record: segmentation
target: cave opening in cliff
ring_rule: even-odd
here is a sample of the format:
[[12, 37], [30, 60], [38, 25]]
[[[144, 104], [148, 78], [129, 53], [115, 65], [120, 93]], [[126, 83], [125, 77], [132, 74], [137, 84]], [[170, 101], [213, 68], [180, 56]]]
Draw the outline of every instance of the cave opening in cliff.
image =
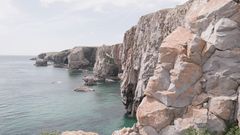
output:
[[68, 64], [68, 58], [64, 59], [63, 63], [66, 64]]

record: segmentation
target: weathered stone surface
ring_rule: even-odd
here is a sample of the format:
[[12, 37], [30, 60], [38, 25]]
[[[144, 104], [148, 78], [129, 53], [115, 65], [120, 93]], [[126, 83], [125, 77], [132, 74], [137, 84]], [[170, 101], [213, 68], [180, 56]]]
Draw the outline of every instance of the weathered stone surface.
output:
[[145, 97], [142, 102], [138, 108], [137, 113], [137, 119], [140, 125], [146, 126], [150, 126], [153, 127], [159, 131], [160, 130], [165, 127], [171, 123], [174, 117], [173, 111], [169, 108], [163, 104], [152, 98], [148, 97]]
[[149, 79], [154, 73], [155, 68], [157, 64], [159, 53], [159, 48], [164, 38], [166, 37], [179, 26], [184, 24], [184, 19], [187, 12], [191, 5], [192, 1], [190, 1], [183, 5], [176, 7], [178, 8], [172, 9], [160, 10], [158, 12], [146, 15], [140, 18], [138, 24], [125, 33], [125, 37], [124, 37], [122, 61], [123, 61], [123, 80], [121, 86], [123, 101], [126, 106], [127, 112], [133, 115], [142, 98]]
[[97, 48], [95, 47], [75, 47], [75, 49], [74, 47], [68, 56], [68, 68], [71, 69], [82, 69], [86, 68], [93, 67], [95, 63], [96, 52]]
[[[167, 106], [176, 107], [184, 107], [191, 104], [193, 96], [197, 94], [199, 90], [195, 91], [196, 90], [194, 87], [202, 75], [202, 70], [200, 66], [196, 64], [190, 62], [186, 55], [187, 51], [187, 46], [189, 42], [194, 38], [190, 31], [182, 27], [179, 27], [171, 34], [166, 38], [160, 48], [160, 50], [165, 50], [160, 52], [160, 56], [158, 65], [155, 70], [153, 78], [155, 78], [155, 85], [153, 80], [149, 81], [145, 94], [154, 97], [163, 103]], [[164, 68], [166, 64], [164, 63], [169, 63], [173, 66], [169, 68]], [[156, 84], [159, 83], [159, 85]]]
[[121, 65], [120, 58], [121, 46], [123, 45], [119, 44], [115, 44], [117, 45], [109, 46], [103, 46], [98, 48], [97, 51], [96, 58], [96, 62], [94, 66], [94, 75], [100, 78], [104, 78], [104, 79], [108, 77], [114, 76], [118, 77], [118, 75], [121, 71]]
[[190, 9], [186, 16], [186, 26], [196, 33], [200, 33], [205, 30], [206, 30], [210, 23], [215, 23], [222, 18], [228, 18], [232, 16], [237, 13], [239, 8], [237, 4], [234, 1], [230, 0], [194, 0], [193, 5]]
[[62, 133], [61, 135], [99, 135], [99, 134], [91, 132], [86, 132], [79, 130], [81, 131], [67, 131]]
[[192, 101], [192, 105], [195, 106], [201, 105], [209, 100], [209, 95], [205, 93], [201, 93], [201, 94], [194, 97]]
[[217, 50], [208, 60], [203, 66], [203, 70], [205, 73], [204, 75], [207, 81], [205, 90], [209, 93], [217, 96], [222, 95], [230, 96], [236, 93], [238, 86], [238, 82], [240, 75], [239, 73], [240, 71], [239, 59], [240, 55], [240, 48], [235, 48], [235, 49], [223, 51], [219, 51]]
[[192, 41], [189, 43], [188, 48], [188, 54], [187, 54], [191, 61], [195, 63], [196, 64], [201, 65], [203, 63], [202, 56], [202, 52], [205, 46], [206, 46], [206, 42], [199, 37], [195, 35]]
[[187, 129], [192, 127], [197, 129], [201, 128], [205, 128], [207, 125], [208, 117], [208, 113], [207, 109], [203, 109], [189, 108], [187, 113], [181, 118], [175, 119], [174, 124], [175, 125], [170, 125], [160, 131], [160, 135], [184, 135], [184, 134]]
[[84, 85], [90, 86], [95, 85], [98, 80], [98, 79], [93, 76], [87, 76], [83, 78], [84, 82], [85, 82]]
[[71, 52], [71, 50], [65, 50], [63, 51], [62, 51], [54, 55], [53, 58], [54, 67], [62, 68], [67, 66], [68, 62], [68, 56]]
[[123, 129], [116, 131], [114, 131], [112, 135], [140, 135], [135, 132], [134, 131], [132, 128], [123, 128]]
[[217, 49], [222, 50], [227, 50], [235, 48], [239, 48], [240, 46], [239, 41], [240, 43], [240, 38], [239, 40], [240, 34], [240, 30], [238, 26], [237, 22], [234, 21], [227, 18], [221, 18], [215, 25], [215, 26], [210, 25], [206, 31], [202, 34], [203, 39], [209, 43], [214, 45]]
[[145, 126], [143, 127], [139, 130], [139, 134], [142, 135], [158, 135], [157, 131], [153, 128], [149, 126]]
[[209, 111], [215, 115], [221, 118], [221, 119], [228, 120], [232, 120], [230, 119], [234, 117], [234, 112], [235, 110], [234, 105], [235, 107], [234, 101], [238, 100], [236, 95], [232, 97], [221, 97], [223, 96], [215, 97], [211, 98], [209, 102]]

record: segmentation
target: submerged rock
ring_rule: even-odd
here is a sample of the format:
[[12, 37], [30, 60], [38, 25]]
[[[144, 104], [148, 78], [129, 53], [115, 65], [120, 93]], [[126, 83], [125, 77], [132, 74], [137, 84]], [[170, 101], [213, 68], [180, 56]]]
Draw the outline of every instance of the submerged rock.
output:
[[79, 87], [74, 89], [75, 92], [90, 92], [95, 91], [95, 90], [89, 87], [85, 86], [81, 86]]
[[62, 133], [61, 135], [99, 135], [99, 134], [91, 132], [85, 132], [80, 130], [78, 131], [67, 131]]
[[87, 76], [83, 78], [83, 79], [85, 83], [83, 84], [89, 86], [96, 85], [97, 81], [98, 81], [97, 78], [96, 78], [93, 76]]

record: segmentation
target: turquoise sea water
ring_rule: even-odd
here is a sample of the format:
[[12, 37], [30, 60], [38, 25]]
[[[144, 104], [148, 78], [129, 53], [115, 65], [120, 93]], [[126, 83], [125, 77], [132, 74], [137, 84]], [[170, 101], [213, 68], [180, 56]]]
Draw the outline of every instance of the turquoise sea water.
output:
[[135, 121], [134, 119], [129, 119], [124, 116], [125, 111], [120, 98], [119, 83], [102, 84], [92, 87], [97, 91], [88, 93], [78, 93], [73, 91], [73, 89], [83, 84], [82, 77], [84, 73], [71, 73], [64, 69], [50, 67], [37, 67], [33, 66], [33, 62], [28, 59], [32, 57], [22, 56], [0, 56], [0, 135], [38, 135], [43, 132], [59, 131], [58, 132], [69, 130], [82, 130], [98, 132], [101, 135], [110, 135], [115, 130], [124, 127], [131, 127]]

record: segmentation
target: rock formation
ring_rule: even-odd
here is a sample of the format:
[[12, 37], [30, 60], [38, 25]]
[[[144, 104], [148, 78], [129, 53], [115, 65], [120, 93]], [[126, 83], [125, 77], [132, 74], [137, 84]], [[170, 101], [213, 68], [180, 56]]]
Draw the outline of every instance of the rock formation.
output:
[[48, 61], [43, 59], [36, 59], [35, 65], [38, 66], [47, 66], [48, 65]]
[[94, 74], [96, 77], [105, 79], [106, 78], [118, 78], [118, 75], [121, 71], [121, 54], [122, 44], [115, 44], [117, 45], [107, 46], [104, 45], [100, 47], [97, 50], [96, 58], [96, 62], [94, 66]]
[[39, 54], [37, 58], [40, 59], [53, 63], [54, 67], [65, 68], [63, 67], [68, 68], [72, 70], [84, 69], [86, 68], [93, 67], [95, 63], [95, 60], [97, 47], [74, 47], [76, 48], [60, 51], [62, 52], [52, 52]]
[[[104, 46], [97, 48], [93, 74], [99, 78], [119, 77], [119, 73], [123, 72], [121, 76], [122, 81], [121, 86], [121, 95], [128, 114], [132, 116], [136, 115], [138, 122], [133, 128], [126, 128], [114, 132], [112, 135], [182, 135], [186, 129], [193, 127], [197, 129], [206, 128], [212, 133], [218, 135], [222, 135], [228, 123], [240, 121], [240, 20], [240, 9], [239, 0], [190, 0], [184, 4], [172, 9], [165, 9], [141, 17], [137, 25], [133, 27], [125, 33], [123, 44], [108, 46]], [[75, 51], [65, 51], [58, 54], [54, 55], [54, 61], [66, 64], [73, 63], [68, 66], [74, 69], [87, 66], [88, 64], [93, 65], [92, 55], [86, 58], [82, 48], [75, 48]]]
[[192, 1], [185, 4], [174, 9], [166, 9], [153, 13], [143, 16], [139, 21], [137, 25], [133, 27], [125, 33], [123, 44], [123, 49], [121, 58], [122, 62], [123, 74], [122, 76], [123, 80], [121, 87], [121, 91], [123, 99], [123, 103], [125, 104], [127, 111], [130, 115], [134, 115], [136, 111], [137, 107], [140, 103], [143, 97], [149, 78], [154, 75], [154, 70], [156, 66], [158, 60], [159, 54], [159, 48], [164, 38], [168, 35], [179, 26], [186, 24], [185, 23], [185, 17], [187, 12], [191, 6]]
[[82, 69], [90, 67], [93, 67], [95, 63], [96, 52], [97, 48], [95, 47], [75, 47], [75, 49], [74, 47], [68, 56], [68, 68], [71, 69]]
[[89, 87], [85, 86], [81, 86], [79, 87], [74, 89], [75, 92], [90, 92], [95, 91], [95, 90]]
[[123, 45], [123, 53], [122, 57], [123, 67], [123, 82], [121, 87], [123, 99], [129, 113], [134, 114], [135, 109], [138, 122], [134, 129], [115, 131], [121, 135], [144, 134], [139, 132], [145, 130], [147, 135], [157, 134], [160, 135], [182, 135], [186, 129], [193, 127], [198, 129], [203, 128], [207, 128], [210, 132], [218, 135], [222, 135], [228, 123], [240, 121], [239, 101], [240, 77], [240, 7], [235, 1], [229, 0], [191, 0], [185, 4], [174, 9], [163, 10], [144, 16], [140, 19], [139, 24], [126, 32]]

